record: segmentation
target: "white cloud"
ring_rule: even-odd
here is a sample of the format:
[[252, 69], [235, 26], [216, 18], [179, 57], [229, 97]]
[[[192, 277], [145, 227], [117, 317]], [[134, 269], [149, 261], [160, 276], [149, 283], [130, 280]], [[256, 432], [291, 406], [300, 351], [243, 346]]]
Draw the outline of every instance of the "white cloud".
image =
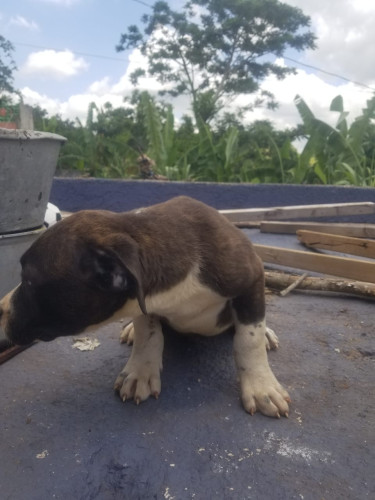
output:
[[46, 50], [35, 52], [30, 54], [21, 70], [22, 74], [32, 75], [45, 78], [49, 78], [57, 80], [62, 80], [70, 77], [75, 76], [88, 69], [89, 65], [83, 58], [75, 56], [71, 51], [67, 50], [63, 51]]
[[79, 118], [84, 124], [86, 120], [88, 109], [90, 103], [95, 102], [98, 107], [99, 108], [103, 107], [105, 103], [110, 102], [115, 108], [122, 107], [124, 104], [122, 96], [116, 96], [112, 94], [104, 94], [100, 96], [93, 94], [86, 93], [84, 94], [79, 94], [71, 96], [68, 100], [60, 105], [60, 114], [65, 119], [67, 118], [72, 119]]
[[[146, 57], [142, 55], [138, 49], [134, 49], [129, 56], [129, 62], [125, 73], [121, 79], [112, 87], [112, 91], [116, 94], [121, 93], [131, 93], [135, 87], [131, 84], [130, 80], [130, 76], [136, 69], [141, 68], [147, 68], [147, 61]], [[142, 91], [142, 90], [146, 90], [153, 94], [157, 94], [158, 91], [167, 88], [159, 82], [153, 77], [143, 77], [139, 79], [137, 88]]]
[[39, 93], [27, 87], [20, 89], [25, 103], [34, 106], [38, 105], [44, 109], [48, 110], [49, 115], [53, 115], [59, 113], [60, 113], [61, 103], [56, 99], [51, 98], [46, 95], [39, 94]]
[[[272, 76], [264, 81], [263, 88], [275, 94], [279, 103], [279, 108], [275, 111], [271, 111], [264, 108], [257, 108], [245, 116], [245, 120], [249, 122], [266, 119], [271, 120], [277, 129], [283, 129], [302, 123], [294, 102], [294, 98], [298, 93], [305, 100], [317, 118], [321, 119], [335, 126], [337, 114], [329, 111], [330, 104], [333, 98], [339, 94], [343, 96], [345, 109], [350, 111], [349, 122], [359, 115], [367, 100], [371, 97], [371, 93], [359, 90], [355, 85], [348, 83], [337, 86], [324, 81], [314, 74], [309, 74], [303, 70], [298, 70], [297, 75], [292, 75], [281, 81]], [[22, 90], [25, 102], [32, 105], [38, 104], [43, 108], [47, 109], [50, 115], [58, 113], [65, 119], [74, 119], [78, 117], [81, 121], [85, 122], [88, 107], [91, 102], [96, 102], [99, 108], [109, 101], [114, 107], [124, 106], [124, 96], [130, 96], [133, 89], [128, 77], [128, 72], [117, 82], [111, 85], [109, 76], [91, 84], [86, 92], [73, 95], [66, 101], [62, 102], [34, 92], [27, 87]], [[173, 101], [174, 111], [177, 119], [189, 111], [189, 102], [187, 97], [183, 96]], [[152, 79], [144, 78], [141, 88], [156, 93], [160, 85]], [[244, 106], [248, 104], [251, 97], [243, 95], [234, 100], [233, 106]]]
[[102, 79], [98, 81], [96, 81], [89, 86], [88, 92], [95, 95], [100, 96], [104, 95], [109, 92], [111, 91], [110, 78], [107, 76]]
[[[262, 88], [271, 92], [276, 95], [279, 106], [277, 110], [273, 112], [263, 108], [257, 108], [253, 112], [248, 114], [246, 118], [250, 121], [261, 119], [267, 119], [272, 120], [276, 128], [283, 129], [287, 127], [292, 127], [301, 122], [297, 109], [294, 103], [294, 99], [297, 94], [301, 96], [305, 101], [317, 118], [327, 122], [334, 126], [338, 117], [337, 113], [332, 112], [329, 110], [331, 102], [337, 95], [342, 95], [344, 102], [344, 108], [350, 112], [348, 119], [349, 122], [353, 121], [357, 116], [361, 114], [361, 109], [365, 106], [366, 100], [371, 97], [371, 93], [363, 91], [351, 83], [344, 83], [340, 85], [334, 85], [323, 80], [314, 74], [308, 73], [303, 70], [298, 70], [296, 75], [292, 75], [280, 82], [276, 77], [271, 76], [264, 81]], [[241, 105], [241, 101], [246, 105], [246, 96], [241, 96], [237, 99], [236, 104]]]
[[305, 14], [311, 16], [312, 28], [317, 35], [317, 49], [313, 51], [308, 51], [300, 57], [304, 61], [353, 80], [369, 85], [375, 85], [375, 75], [371, 63], [375, 58], [375, 2], [370, 0], [320, 0], [284, 0], [289, 4], [301, 8]]
[[[50, 115], [59, 114], [65, 119], [74, 119], [77, 117], [85, 123], [88, 107], [91, 102], [95, 102], [99, 108], [109, 101], [115, 107], [119, 107], [124, 106], [124, 96], [130, 96], [135, 88], [130, 81], [129, 76], [137, 67], [145, 67], [146, 63], [145, 59], [138, 50], [134, 50], [129, 57], [129, 64], [124, 74], [118, 81], [111, 84], [111, 78], [106, 76], [101, 79], [94, 82], [89, 86], [86, 92], [73, 95], [65, 102], [49, 98], [45, 95], [33, 91], [28, 87], [21, 89], [24, 100], [27, 104], [40, 106], [44, 109], [47, 109]], [[71, 52], [69, 58], [57, 61], [56, 54], [66, 54], [67, 50], [63, 53], [57, 53], [53, 51], [43, 51], [30, 61], [28, 67], [22, 70], [26, 72], [28, 70], [39, 75], [44, 75], [53, 76], [55, 71], [57, 75], [66, 76], [66, 70], [71, 68], [72, 64], [71, 60], [74, 56]], [[153, 78], [147, 78], [140, 78], [138, 90], [147, 90], [152, 94], [156, 95], [163, 86]], [[188, 104], [185, 98], [176, 100], [174, 104], [176, 114], [183, 114], [186, 110]]]
[[375, 11], [375, 6], [373, 1], [371, 0], [355, 0], [354, 2], [350, 2], [353, 8], [358, 11], [366, 13], [370, 13]]
[[[264, 108], [258, 108], [244, 116], [247, 122], [266, 119], [271, 120], [277, 129], [283, 129], [302, 123], [294, 102], [294, 98], [298, 93], [305, 100], [317, 118], [321, 119], [335, 126], [338, 115], [329, 111], [330, 104], [333, 98], [339, 94], [343, 96], [345, 109], [350, 111], [349, 122], [359, 115], [367, 100], [371, 97], [371, 93], [362, 90], [351, 83], [347, 83], [337, 86], [323, 80], [314, 74], [310, 74], [303, 70], [298, 70], [296, 75], [292, 75], [281, 81], [273, 76], [268, 77], [261, 87], [275, 94], [280, 107], [275, 111], [271, 111]], [[52, 115], [58, 113], [65, 119], [69, 118], [73, 120], [77, 117], [83, 122], [85, 122], [88, 107], [91, 102], [96, 102], [99, 108], [109, 101], [114, 107], [120, 107], [124, 105], [124, 96], [130, 96], [134, 88], [129, 81], [129, 74], [132, 70], [131, 66], [118, 81], [111, 84], [109, 76], [90, 84], [86, 92], [73, 95], [66, 101], [62, 102], [34, 92], [27, 88], [21, 89], [25, 102], [32, 105], [38, 104]], [[188, 112], [190, 104], [186, 95], [173, 100], [174, 111], [177, 118]], [[146, 89], [152, 93], [156, 94], [161, 85], [153, 79], [143, 78], [139, 89]], [[249, 104], [250, 96], [242, 95], [237, 98], [232, 105], [241, 107]], [[138, 55], [136, 54], [133, 61], [138, 60]]]
[[59, 114], [64, 119], [69, 119], [74, 121], [77, 117], [82, 123], [85, 123], [90, 102], [95, 102], [98, 107], [103, 107], [105, 103], [109, 102], [116, 108], [120, 107], [124, 105], [122, 96], [116, 96], [112, 94], [104, 94], [100, 96], [94, 93], [89, 93], [72, 95], [68, 100], [63, 102], [58, 99], [53, 99], [44, 94], [37, 93], [28, 87], [20, 89], [25, 103], [34, 106], [38, 105], [43, 109], [47, 109], [49, 115]]
[[15, 17], [11, 17], [10, 22], [9, 20], [9, 25], [23, 28], [35, 31], [39, 30], [39, 26], [36, 22], [27, 20], [27, 19], [22, 16], [17, 16]]
[[[375, 74], [372, 63], [375, 58], [375, 0], [303, 0], [283, 0], [302, 9], [304, 13], [311, 16], [313, 29], [319, 37], [317, 41], [318, 48], [292, 57], [301, 61], [366, 84], [375, 87]], [[332, 99], [340, 93], [343, 97], [346, 110], [350, 111], [350, 121], [360, 114], [368, 99], [372, 96], [372, 92], [353, 84], [321, 73], [312, 71], [301, 66], [296, 75], [292, 75], [281, 81], [269, 76], [263, 83], [261, 87], [274, 93], [280, 107], [274, 112], [260, 108], [247, 115], [249, 122], [258, 119], [271, 119], [277, 128], [291, 127], [301, 122], [294, 101], [296, 94], [300, 94], [318, 118], [334, 124], [338, 116], [328, 110]], [[26, 91], [25, 101], [37, 104], [48, 110], [50, 114], [59, 113], [65, 118], [73, 119], [77, 116], [84, 121], [89, 103], [95, 101], [99, 107], [108, 101], [115, 107], [123, 106], [123, 97], [130, 95], [134, 88], [130, 82], [129, 75], [138, 67], [147, 68], [146, 59], [135, 49], [129, 56], [129, 64], [123, 75], [115, 81], [110, 75], [102, 75], [88, 87], [87, 91], [79, 91], [64, 102], [51, 99], [46, 96]], [[43, 51], [31, 55], [24, 69], [28, 74], [41, 75], [47, 78], [65, 78], [76, 75], [87, 69], [87, 63], [70, 52]], [[139, 88], [156, 94], [163, 86], [154, 78], [141, 78]], [[173, 101], [176, 117], [189, 111], [189, 103], [187, 97], [181, 97]], [[64, 5], [72, 4], [75, 0], [38, 0]], [[241, 105], [249, 104], [249, 96], [239, 96], [235, 103]]]

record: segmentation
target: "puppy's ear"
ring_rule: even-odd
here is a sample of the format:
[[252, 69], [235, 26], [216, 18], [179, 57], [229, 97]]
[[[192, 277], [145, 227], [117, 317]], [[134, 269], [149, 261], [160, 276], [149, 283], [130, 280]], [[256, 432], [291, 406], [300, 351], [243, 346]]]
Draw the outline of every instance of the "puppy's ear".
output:
[[99, 247], [94, 243], [88, 245], [81, 258], [80, 265], [80, 269], [85, 280], [102, 290], [115, 293], [127, 292], [137, 298], [140, 307], [143, 313], [147, 314], [145, 306], [144, 294], [142, 285], [141, 266], [139, 259], [138, 249], [136, 244], [128, 239], [120, 237], [112, 238], [103, 245]]

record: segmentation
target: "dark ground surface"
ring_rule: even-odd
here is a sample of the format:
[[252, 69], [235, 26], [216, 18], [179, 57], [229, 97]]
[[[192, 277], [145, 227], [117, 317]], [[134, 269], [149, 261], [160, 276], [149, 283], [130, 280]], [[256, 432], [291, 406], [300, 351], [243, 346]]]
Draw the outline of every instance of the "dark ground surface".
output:
[[373, 304], [356, 299], [327, 298], [294, 293], [282, 298], [273, 296], [268, 299], [269, 324], [278, 331], [282, 344], [279, 350], [269, 354], [270, 364], [293, 398], [289, 419], [271, 419], [258, 414], [252, 417], [242, 410], [231, 353], [231, 338], [230, 334], [210, 339], [167, 336], [164, 360], [163, 389], [159, 400], [150, 400], [138, 406], [131, 402], [123, 404], [112, 390], [112, 385], [131, 349], [118, 344], [119, 323], [103, 328], [94, 335], [101, 343], [95, 351], [81, 352], [72, 348], [72, 338], [62, 338], [47, 344], [37, 344], [1, 366], [1, 451], [0, 490], [2, 499], [203, 499], [374, 499], [374, 387]]
[[[62, 338], [47, 344], [37, 344], [0, 366], [0, 500], [165, 500], [240, 500], [249, 499], [260, 500], [293, 499], [302, 500], [375, 499], [375, 414], [374, 337], [375, 303], [360, 299], [293, 292], [286, 297], [268, 296], [268, 323], [279, 335], [282, 347], [268, 356], [277, 377], [288, 389], [293, 400], [288, 419], [271, 419], [258, 414], [252, 417], [242, 410], [232, 355], [232, 339], [230, 334], [208, 339], [166, 335], [161, 397], [136, 406], [133, 402], [122, 403], [111, 387], [130, 354], [130, 347], [119, 345], [120, 323], [101, 328], [94, 335], [101, 343], [94, 351], [82, 352], [72, 348], [72, 338]], [[375, 190], [326, 186], [219, 185], [200, 183], [161, 183], [157, 182], [55, 179], [50, 200], [62, 210], [73, 211], [85, 208], [103, 208], [119, 211], [152, 204], [179, 194], [191, 195], [217, 208], [233, 208], [364, 201], [375, 201]], [[251, 231], [252, 240], [266, 244], [279, 244], [280, 236], [259, 235]], [[357, 217], [352, 221], [375, 223], [375, 215]]]
[[328, 295], [293, 292], [284, 298], [268, 295], [268, 324], [279, 334], [281, 349], [269, 354], [271, 366], [281, 382], [287, 387], [293, 400], [289, 418], [273, 419], [257, 414], [252, 417], [242, 410], [231, 351], [232, 337], [228, 334], [213, 338], [187, 337], [166, 334], [161, 396], [137, 406], [132, 402], [123, 403], [112, 390], [113, 382], [129, 356], [130, 348], [119, 343], [120, 322], [104, 327], [93, 334], [101, 344], [94, 351], [84, 352], [72, 348], [73, 338], [61, 338], [49, 343], [37, 344], [0, 366], [1, 398], [0, 500], [78, 499], [174, 500], [245, 499], [349, 499], [358, 500], [375, 498], [375, 456], [374, 331], [375, 303], [366, 300]]

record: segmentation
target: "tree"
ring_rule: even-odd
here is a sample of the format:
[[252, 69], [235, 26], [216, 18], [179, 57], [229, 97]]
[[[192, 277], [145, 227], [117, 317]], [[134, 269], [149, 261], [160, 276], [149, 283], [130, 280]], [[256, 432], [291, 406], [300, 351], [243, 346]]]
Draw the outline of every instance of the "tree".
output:
[[6, 40], [3, 36], [0, 35], [0, 95], [5, 92], [10, 93], [17, 93], [13, 85], [13, 79], [14, 81], [13, 73], [17, 68], [14, 60], [12, 56], [12, 52], [14, 51], [14, 48], [10, 41]]
[[[295, 68], [283, 67], [274, 62], [275, 57], [281, 57], [287, 49], [302, 50], [315, 48], [315, 37], [309, 29], [310, 19], [299, 9], [275, 0], [189, 0], [180, 11], [172, 10], [166, 1], [158, 1], [153, 5], [151, 14], [142, 17], [143, 29], [135, 25], [129, 26], [127, 32], [121, 36], [117, 51], [121, 51], [138, 48], [148, 61], [148, 73], [154, 76], [166, 86], [164, 92], [176, 97], [185, 94], [190, 97], [197, 125], [202, 121], [206, 123], [213, 119], [221, 109], [239, 94], [260, 94], [262, 99], [272, 108], [276, 105], [271, 94], [261, 90], [260, 86], [265, 77], [272, 74], [281, 79], [290, 74], [295, 72]], [[131, 77], [134, 84], [147, 73], [144, 69], [138, 68]]]

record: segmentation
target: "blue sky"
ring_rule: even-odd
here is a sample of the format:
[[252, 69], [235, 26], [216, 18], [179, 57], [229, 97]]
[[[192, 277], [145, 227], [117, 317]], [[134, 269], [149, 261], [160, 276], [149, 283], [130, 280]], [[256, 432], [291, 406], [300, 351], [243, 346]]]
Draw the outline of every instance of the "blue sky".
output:
[[[121, 32], [125, 31], [129, 24], [137, 23], [148, 7], [132, 0], [17, 0], [0, 3], [1, 34], [14, 44], [16, 61], [20, 70], [15, 81], [20, 89], [25, 86], [37, 88], [38, 92], [64, 99], [75, 93], [85, 92], [90, 84], [108, 75], [116, 82], [124, 73], [127, 65], [127, 54], [115, 52], [115, 46], [119, 41]], [[85, 64], [77, 64], [77, 74], [64, 77], [63, 71], [60, 77], [52, 72], [49, 76], [46, 68], [27, 72], [21, 71], [29, 54], [44, 51], [40, 47], [63, 50], [67, 49], [75, 53], [75, 60], [83, 60]], [[104, 58], [90, 57], [79, 53], [98, 55]], [[104, 59], [106, 57], [118, 60]]]
[[[51, 114], [58, 113], [65, 118], [84, 120], [89, 102], [95, 100], [99, 106], [110, 100], [114, 106], [121, 106], [124, 96], [129, 95], [132, 88], [128, 79], [129, 72], [140, 64], [145, 64], [137, 52], [117, 53], [114, 48], [129, 24], [139, 24], [141, 16], [150, 10], [139, 0], [4, 0], [0, 4], [0, 34], [12, 42], [15, 48], [14, 57], [19, 68], [15, 75], [15, 84], [22, 92], [25, 102], [39, 105]], [[375, 0], [283, 0], [290, 4], [299, 7], [312, 18], [312, 28], [318, 36], [318, 50], [298, 54], [287, 54], [303, 63], [315, 66], [375, 88], [375, 72], [372, 67], [375, 56]], [[248, 120], [268, 118], [281, 128], [295, 124], [300, 120], [292, 100], [298, 92], [320, 118], [334, 120], [328, 111], [332, 98], [341, 93], [353, 119], [373, 93], [369, 89], [306, 67], [299, 64], [297, 75], [281, 82], [269, 77], [263, 86], [275, 94], [280, 104], [279, 110], [275, 113], [260, 108], [248, 116]], [[181, 98], [173, 102], [177, 115], [188, 111], [188, 102]], [[144, 79], [141, 87], [156, 93], [159, 86], [153, 79]], [[181, 5], [184, 0], [169, 0], [174, 5]], [[245, 96], [239, 96], [237, 104], [245, 103]], [[292, 64], [287, 60], [279, 60], [280, 64]], [[143, 1], [152, 4], [153, 0]]]

